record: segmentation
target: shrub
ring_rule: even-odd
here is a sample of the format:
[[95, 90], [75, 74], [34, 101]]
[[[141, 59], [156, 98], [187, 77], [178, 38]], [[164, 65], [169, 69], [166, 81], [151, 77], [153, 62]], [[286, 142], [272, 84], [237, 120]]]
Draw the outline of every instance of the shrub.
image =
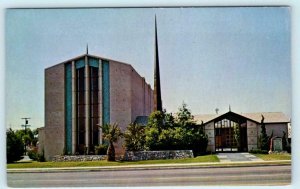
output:
[[45, 158], [44, 154], [44, 150], [43, 149], [42, 154], [38, 154], [38, 161], [41, 162], [45, 162], [46, 161]]
[[268, 151], [266, 150], [257, 149], [253, 149], [249, 151], [250, 153], [257, 154], [268, 154]]
[[9, 163], [20, 160], [22, 158], [24, 151], [24, 145], [20, 136], [16, 135], [16, 134], [12, 129], [8, 129], [6, 133], [7, 141], [7, 163]]
[[175, 117], [170, 113], [162, 112], [160, 111], [152, 112], [148, 119], [148, 123], [145, 129], [145, 149], [148, 150], [193, 150], [193, 154], [205, 154], [206, 152], [208, 142], [208, 138], [204, 131], [204, 125], [197, 125], [189, 109], [187, 109], [187, 106], [184, 102], [182, 106], [179, 110]]
[[44, 151], [44, 149], [42, 153], [43, 154], [38, 153], [36, 147], [35, 149], [29, 150], [28, 153], [29, 158], [35, 161], [44, 162], [45, 162]]
[[125, 141], [124, 147], [125, 145], [126, 150], [131, 151], [139, 151], [144, 149], [145, 139], [145, 134], [144, 127], [135, 123], [131, 123], [127, 128], [127, 129], [124, 134], [124, 139], [125, 137], [124, 143]]
[[29, 158], [33, 160], [38, 161], [38, 153], [34, 148], [33, 150], [29, 150], [28, 153]]
[[106, 155], [108, 147], [108, 145], [107, 144], [103, 144], [101, 145], [95, 146], [95, 154], [98, 155]]

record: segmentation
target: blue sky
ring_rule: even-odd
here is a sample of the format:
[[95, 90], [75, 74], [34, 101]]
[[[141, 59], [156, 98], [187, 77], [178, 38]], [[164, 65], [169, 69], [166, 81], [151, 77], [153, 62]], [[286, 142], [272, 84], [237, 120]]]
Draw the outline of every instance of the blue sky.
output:
[[157, 15], [161, 81], [163, 105], [168, 111], [175, 112], [183, 101], [187, 103], [193, 114], [215, 113], [215, 108], [219, 108], [221, 113], [228, 111], [229, 103], [233, 112], [268, 112], [281, 111], [291, 117], [291, 49], [290, 8], [237, 7], [237, 8], [139, 8], [127, 9], [123, 8], [101, 9], [11, 9], [6, 11], [5, 43], [6, 53], [6, 95], [6, 127], [19, 128], [23, 122], [20, 117], [31, 117], [30, 122], [33, 128], [44, 126], [44, 69], [66, 60], [85, 53], [86, 46], [88, 42], [90, 54], [106, 57], [130, 64], [153, 86], [154, 38], [154, 15]]

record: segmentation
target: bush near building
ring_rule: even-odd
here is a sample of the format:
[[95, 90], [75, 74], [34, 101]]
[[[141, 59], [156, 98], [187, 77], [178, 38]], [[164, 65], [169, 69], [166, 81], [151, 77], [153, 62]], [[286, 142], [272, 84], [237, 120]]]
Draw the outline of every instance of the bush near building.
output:
[[153, 150], [193, 150], [194, 155], [205, 154], [208, 142], [208, 136], [204, 133], [203, 126], [196, 124], [193, 117], [191, 113], [187, 108], [187, 105], [183, 103], [182, 107], [179, 110], [175, 117], [170, 113], [158, 111], [152, 112], [148, 120], [147, 126], [143, 128], [142, 126], [130, 125], [125, 132], [125, 145], [126, 149], [130, 151]]
[[24, 153], [24, 145], [21, 137], [17, 135], [16, 134], [12, 129], [8, 129], [6, 132], [7, 144], [7, 163], [11, 163], [15, 161], [21, 160]]

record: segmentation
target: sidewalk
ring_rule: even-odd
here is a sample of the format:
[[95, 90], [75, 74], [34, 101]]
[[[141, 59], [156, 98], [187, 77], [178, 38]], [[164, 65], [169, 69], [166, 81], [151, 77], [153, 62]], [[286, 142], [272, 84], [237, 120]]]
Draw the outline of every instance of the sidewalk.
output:
[[218, 153], [217, 156], [219, 158], [220, 162], [234, 162], [249, 161], [253, 161], [258, 162], [263, 161], [265, 161], [259, 158], [254, 155], [247, 152], [242, 152], [244, 153]]
[[53, 172], [64, 172], [85, 171], [96, 171], [121, 170], [119, 171], [126, 170], [142, 170], [165, 169], [179, 169], [186, 168], [190, 169], [197, 168], [201, 168], [228, 167], [240, 167], [261, 166], [284, 165], [291, 165], [291, 160], [264, 161], [262, 161], [264, 160], [260, 161], [249, 161], [227, 162], [219, 162], [197, 163], [185, 163], [163, 164], [155, 164], [133, 165], [110, 166], [81, 167], [74, 167], [52, 168], [29, 168], [11, 169], [7, 169], [7, 173], [30, 173]]

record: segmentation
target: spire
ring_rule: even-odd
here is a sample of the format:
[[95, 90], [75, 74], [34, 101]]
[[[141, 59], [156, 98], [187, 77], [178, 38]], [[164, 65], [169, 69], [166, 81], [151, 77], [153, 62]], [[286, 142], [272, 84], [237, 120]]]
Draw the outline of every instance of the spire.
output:
[[159, 63], [158, 45], [157, 32], [157, 27], [156, 18], [156, 14], [155, 16], [155, 49], [154, 54], [155, 52], [154, 61], [154, 111], [162, 111], [162, 106], [161, 93], [160, 80]]
[[88, 53], [88, 44], [87, 42], [86, 53], [87, 55]]
[[231, 106], [229, 104], [229, 112], [231, 112]]

